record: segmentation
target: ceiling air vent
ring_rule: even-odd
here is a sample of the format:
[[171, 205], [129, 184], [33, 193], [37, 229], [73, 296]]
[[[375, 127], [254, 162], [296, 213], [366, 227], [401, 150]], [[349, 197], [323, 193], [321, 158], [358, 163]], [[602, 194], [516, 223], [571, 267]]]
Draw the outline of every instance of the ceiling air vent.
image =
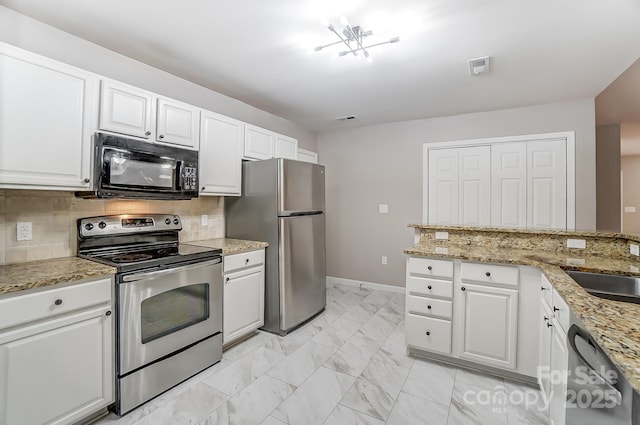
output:
[[357, 118], [354, 116], [343, 116], [345, 117], [340, 117], [335, 120], [339, 121], [347, 121], [354, 120]]
[[468, 61], [469, 65], [469, 71], [471, 75], [477, 75], [481, 74], [488, 73], [490, 68], [490, 56], [485, 56], [487, 57], [482, 57], [474, 59], [471, 59]]

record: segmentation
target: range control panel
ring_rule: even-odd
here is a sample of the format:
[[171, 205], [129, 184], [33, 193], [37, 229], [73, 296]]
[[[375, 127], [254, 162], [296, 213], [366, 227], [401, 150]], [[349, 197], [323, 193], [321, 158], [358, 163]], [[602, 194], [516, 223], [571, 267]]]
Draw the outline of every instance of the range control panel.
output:
[[163, 231], [169, 230], [174, 231], [180, 231], [182, 228], [180, 217], [176, 215], [157, 214], [141, 215], [140, 216], [128, 215], [100, 216], [81, 219], [78, 220], [78, 231], [80, 236], [84, 238], [125, 234], [139, 233]]

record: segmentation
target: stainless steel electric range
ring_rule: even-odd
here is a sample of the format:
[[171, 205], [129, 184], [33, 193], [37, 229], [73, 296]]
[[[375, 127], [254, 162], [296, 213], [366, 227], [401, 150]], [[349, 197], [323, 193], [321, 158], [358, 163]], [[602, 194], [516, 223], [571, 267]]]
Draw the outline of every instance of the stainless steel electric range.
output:
[[92, 217], [78, 220], [78, 256], [117, 267], [115, 294], [116, 304], [116, 413], [122, 415], [220, 360], [222, 355], [222, 261], [221, 250], [179, 243], [178, 235], [183, 223], [177, 215], [148, 214]]

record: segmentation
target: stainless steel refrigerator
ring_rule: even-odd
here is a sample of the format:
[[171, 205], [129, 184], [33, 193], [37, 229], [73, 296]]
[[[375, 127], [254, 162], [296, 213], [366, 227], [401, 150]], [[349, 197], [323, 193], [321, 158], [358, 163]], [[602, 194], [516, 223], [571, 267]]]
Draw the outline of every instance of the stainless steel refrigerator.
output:
[[325, 190], [324, 166], [286, 159], [269, 159], [271, 160], [243, 162], [242, 196], [238, 198], [225, 197], [225, 216], [227, 237], [263, 241], [267, 242], [265, 270], [265, 330], [284, 335], [323, 310], [326, 304], [325, 216], [324, 212]]

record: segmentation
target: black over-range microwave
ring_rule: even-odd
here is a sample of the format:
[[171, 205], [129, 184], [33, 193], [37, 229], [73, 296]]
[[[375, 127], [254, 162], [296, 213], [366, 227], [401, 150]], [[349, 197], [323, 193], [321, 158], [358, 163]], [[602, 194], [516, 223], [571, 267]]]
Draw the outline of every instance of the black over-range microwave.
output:
[[77, 196], [85, 198], [128, 198], [177, 200], [198, 197], [198, 151], [190, 150], [171, 146], [156, 144], [126, 137], [97, 132], [94, 136], [93, 191], [76, 192]]

